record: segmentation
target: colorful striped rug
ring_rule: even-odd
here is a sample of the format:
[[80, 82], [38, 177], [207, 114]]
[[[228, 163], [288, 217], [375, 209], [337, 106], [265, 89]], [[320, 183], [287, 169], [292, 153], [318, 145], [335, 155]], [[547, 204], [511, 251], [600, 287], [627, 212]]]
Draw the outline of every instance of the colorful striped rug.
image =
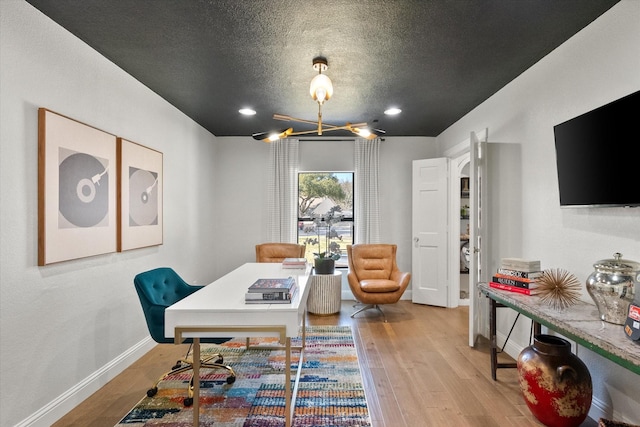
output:
[[[218, 352], [223, 355], [225, 364], [231, 365], [237, 373], [235, 384], [227, 385], [225, 372], [202, 371], [200, 398], [200, 425], [204, 427], [267, 427], [284, 426], [284, 371], [285, 355], [283, 350], [245, 349], [245, 339], [235, 339], [221, 345], [202, 345], [202, 353]], [[357, 355], [350, 326], [309, 326], [307, 330], [305, 356], [300, 379], [293, 422], [293, 426], [371, 426]], [[115, 427], [153, 426], [158, 427], [180, 427], [192, 424], [193, 414], [191, 407], [185, 408], [182, 403], [186, 393], [188, 375], [178, 375], [160, 383], [158, 393], [152, 398], [144, 397]], [[258, 342], [265, 345], [274, 345], [275, 339], [263, 339]], [[297, 367], [297, 352], [292, 353], [292, 370]], [[292, 345], [300, 345], [300, 338], [292, 339]]]

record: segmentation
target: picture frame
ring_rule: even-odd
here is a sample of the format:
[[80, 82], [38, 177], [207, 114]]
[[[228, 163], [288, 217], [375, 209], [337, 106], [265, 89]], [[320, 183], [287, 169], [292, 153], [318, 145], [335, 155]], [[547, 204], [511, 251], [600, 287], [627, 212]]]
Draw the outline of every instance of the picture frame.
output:
[[469, 184], [470, 186], [470, 181], [469, 177], [462, 177], [461, 180], [461, 197], [469, 197], [470, 193], [470, 189]]
[[120, 178], [118, 190], [118, 233], [117, 252], [133, 249], [161, 245], [163, 241], [163, 153], [131, 141], [118, 137], [117, 142], [118, 174]]
[[116, 248], [117, 214], [117, 177], [116, 136], [45, 108], [39, 108], [38, 113], [38, 265], [42, 266], [63, 261], [114, 252]]

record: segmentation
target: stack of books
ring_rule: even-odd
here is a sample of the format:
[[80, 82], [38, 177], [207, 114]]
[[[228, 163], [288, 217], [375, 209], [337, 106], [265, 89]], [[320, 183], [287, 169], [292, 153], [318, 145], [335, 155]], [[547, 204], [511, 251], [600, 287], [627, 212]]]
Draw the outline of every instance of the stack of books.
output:
[[245, 303], [251, 304], [260, 303], [272, 304], [279, 303], [283, 304], [290, 303], [297, 289], [296, 280], [292, 277], [287, 278], [265, 279], [259, 279], [249, 287], [245, 295]]
[[282, 262], [282, 267], [286, 269], [302, 269], [306, 268], [306, 258], [285, 258]]
[[537, 286], [537, 279], [542, 276], [540, 261], [527, 260], [518, 258], [502, 258], [501, 264], [489, 285], [490, 287], [528, 295], [532, 295]]

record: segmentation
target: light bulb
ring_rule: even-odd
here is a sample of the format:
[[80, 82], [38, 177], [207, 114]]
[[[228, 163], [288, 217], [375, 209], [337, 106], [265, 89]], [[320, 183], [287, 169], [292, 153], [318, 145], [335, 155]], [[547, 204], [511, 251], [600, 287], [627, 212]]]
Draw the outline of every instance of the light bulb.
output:
[[366, 128], [361, 128], [363, 129], [358, 129], [358, 135], [364, 138], [367, 138], [371, 136], [371, 132]]
[[315, 92], [315, 96], [316, 100], [320, 103], [323, 103], [325, 99], [327, 91], [323, 88], [319, 87], [320, 88], [317, 88]]
[[322, 103], [327, 100], [332, 96], [333, 92], [333, 88], [332, 83], [329, 77], [322, 74], [317, 74], [312, 80], [310, 86], [310, 94], [313, 99], [318, 102]]
[[268, 136], [268, 140], [269, 142], [273, 142], [279, 140], [280, 138], [280, 134], [276, 133], [273, 133]]

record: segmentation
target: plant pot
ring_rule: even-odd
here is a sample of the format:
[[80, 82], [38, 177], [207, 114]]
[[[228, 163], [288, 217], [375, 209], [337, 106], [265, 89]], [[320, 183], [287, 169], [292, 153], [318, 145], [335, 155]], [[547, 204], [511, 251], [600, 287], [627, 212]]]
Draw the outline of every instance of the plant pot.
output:
[[316, 258], [314, 261], [315, 274], [324, 275], [329, 275], [334, 273], [335, 269], [335, 260], [330, 258]]
[[541, 334], [534, 337], [534, 343], [521, 352], [517, 361], [517, 367], [520, 387], [525, 401], [532, 414], [547, 427], [577, 427], [586, 419], [592, 400], [592, 382], [590, 374], [586, 366], [578, 357], [571, 353], [571, 345], [567, 340], [554, 336]]

